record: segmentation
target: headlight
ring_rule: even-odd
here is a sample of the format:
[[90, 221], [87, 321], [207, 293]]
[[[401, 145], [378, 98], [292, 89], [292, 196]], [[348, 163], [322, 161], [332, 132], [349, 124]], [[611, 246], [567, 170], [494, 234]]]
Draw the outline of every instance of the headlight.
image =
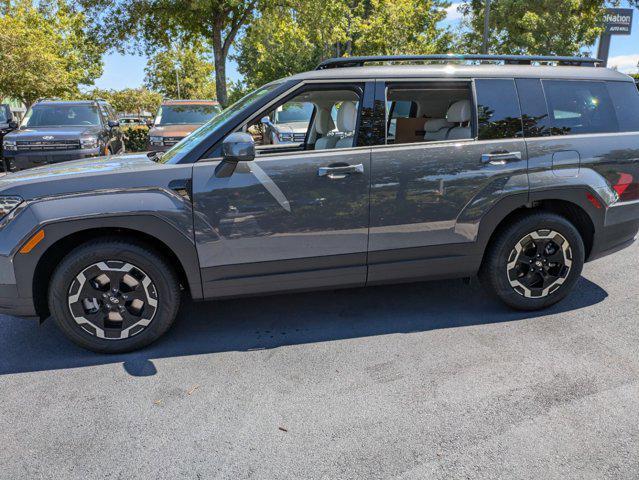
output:
[[151, 145], [159, 145], [159, 146], [163, 145], [163, 137], [159, 136], [150, 136], [149, 139]]
[[96, 137], [84, 137], [86, 138], [81, 138], [81, 148], [86, 149], [90, 149], [97, 148], [98, 146], [98, 138]]
[[16, 141], [8, 140], [4, 140], [3, 142], [3, 146], [4, 150], [8, 150], [6, 151], [13, 150], [13, 151], [17, 150], [17, 146]]
[[278, 136], [282, 142], [292, 142], [293, 140], [293, 134], [291, 133], [280, 133]]
[[0, 218], [4, 217], [12, 211], [19, 205], [23, 202], [22, 198], [18, 196], [0, 196]]

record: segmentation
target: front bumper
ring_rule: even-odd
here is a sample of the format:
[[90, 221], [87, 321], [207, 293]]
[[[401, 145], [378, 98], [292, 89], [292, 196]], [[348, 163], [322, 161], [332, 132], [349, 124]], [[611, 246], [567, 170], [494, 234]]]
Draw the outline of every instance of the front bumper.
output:
[[14, 316], [30, 318], [38, 316], [35, 309], [33, 298], [24, 298], [18, 297], [18, 292], [16, 284], [8, 284], [6, 285], [0, 285], [0, 314]]
[[52, 151], [4, 151], [5, 168], [9, 171], [17, 171], [44, 165], [49, 164], [82, 159], [100, 156], [101, 152], [100, 148], [93, 148], [91, 149], [80, 149]]

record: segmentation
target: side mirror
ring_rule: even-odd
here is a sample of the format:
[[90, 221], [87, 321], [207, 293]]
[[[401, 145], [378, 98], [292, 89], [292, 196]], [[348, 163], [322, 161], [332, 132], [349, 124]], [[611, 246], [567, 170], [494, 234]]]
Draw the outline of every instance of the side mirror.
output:
[[268, 116], [263, 116], [265, 117], [261, 118], [260, 123], [269, 127], [273, 127], [274, 126], [271, 120]]
[[217, 167], [215, 173], [216, 177], [221, 178], [230, 177], [235, 170], [239, 162], [246, 162], [254, 160], [255, 156], [255, 144], [253, 138], [250, 134], [242, 132], [236, 132], [231, 134], [223, 141], [222, 148], [222, 161]]
[[15, 130], [18, 129], [19, 125], [15, 120], [10, 120], [8, 123], [8, 125], [11, 130]]
[[145, 123], [148, 128], [152, 128], [154, 124], [153, 120], [147, 120]]
[[120, 126], [120, 123], [118, 121], [114, 121], [110, 120], [108, 123], [109, 128], [116, 128]]

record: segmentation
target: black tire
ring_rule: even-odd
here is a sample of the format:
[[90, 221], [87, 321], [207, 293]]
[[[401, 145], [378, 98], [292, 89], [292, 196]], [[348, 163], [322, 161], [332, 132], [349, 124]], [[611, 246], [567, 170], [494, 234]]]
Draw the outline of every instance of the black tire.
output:
[[[479, 273], [482, 284], [495, 294], [499, 299], [514, 309], [531, 311], [546, 308], [564, 299], [571, 291], [582, 272], [585, 256], [585, 249], [582, 237], [574, 225], [564, 217], [551, 213], [537, 212], [518, 218], [499, 232], [489, 245]], [[540, 263], [534, 260], [540, 255], [529, 253], [538, 251], [544, 245], [548, 246], [548, 252], [556, 252], [552, 257], [546, 255], [545, 251], [541, 253]], [[566, 259], [562, 268], [561, 261], [548, 263], [548, 259], [558, 257]], [[539, 239], [537, 243], [533, 235], [533, 231]], [[521, 245], [531, 246], [526, 251]], [[552, 246], [559, 246], [559, 251]], [[566, 250], [564, 240], [568, 243]], [[553, 275], [549, 274], [551, 267]]]
[[[90, 241], [78, 247], [65, 256], [53, 274], [49, 287], [48, 297], [49, 309], [59, 328], [71, 341], [84, 348], [100, 353], [121, 353], [136, 350], [148, 345], [163, 335], [173, 324], [180, 305], [180, 287], [174, 271], [158, 253], [145, 245], [123, 239], [106, 238]], [[104, 274], [114, 285], [104, 282], [105, 294], [96, 302], [102, 284], [96, 284], [97, 276], [91, 280], [92, 273]], [[77, 298], [88, 295], [91, 310], [77, 313], [87, 305]], [[117, 287], [123, 285], [123, 290], [112, 294], [111, 286]], [[110, 322], [113, 308], [118, 321]], [[132, 303], [139, 300], [128, 300], [139, 296], [141, 305]], [[125, 330], [124, 325], [134, 325]], [[130, 287], [121, 282], [135, 285]]]

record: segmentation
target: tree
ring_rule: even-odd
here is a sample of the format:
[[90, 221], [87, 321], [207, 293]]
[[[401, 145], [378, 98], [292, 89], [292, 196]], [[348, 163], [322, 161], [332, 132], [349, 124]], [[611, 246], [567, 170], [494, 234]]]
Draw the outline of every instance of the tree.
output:
[[113, 47], [122, 49], [126, 46], [123, 42], [142, 48], [150, 55], [158, 48], [169, 48], [176, 43], [202, 41], [212, 48], [214, 59], [217, 99], [222, 105], [227, 106], [226, 61], [230, 50], [240, 30], [252, 19], [258, 0], [78, 0], [85, 8], [94, 13], [95, 23], [94, 33], [97, 38]]
[[263, 10], [261, 15], [252, 22], [239, 44], [239, 53], [236, 57], [239, 71], [245, 76], [248, 85], [253, 88], [278, 78], [314, 68], [322, 60], [333, 56], [354, 55], [426, 53], [439, 53], [448, 51], [451, 39], [450, 31], [438, 27], [437, 23], [445, 17], [445, 9], [450, 3], [439, 0], [327, 0], [321, 3], [313, 0], [290, 0], [289, 4], [275, 5]]
[[116, 111], [126, 113], [136, 112], [139, 116], [146, 111], [155, 114], [162, 100], [162, 94], [151, 91], [145, 88], [129, 88], [118, 91], [112, 93], [110, 102]]
[[[492, 0], [490, 12], [490, 31], [489, 52], [497, 54], [570, 55], [578, 55], [582, 48], [593, 44], [600, 33], [605, 4], [605, 0]], [[460, 8], [467, 31], [461, 36], [460, 49], [468, 53], [476, 53], [480, 51], [484, 24], [484, 14], [485, 0], [465, 0]]]
[[102, 47], [90, 40], [85, 31], [87, 25], [85, 16], [81, 13], [71, 10], [62, 0], [49, 2], [39, 2], [32, 4], [31, 0], [19, 0], [3, 2], [0, 20], [0, 63], [0, 96], [12, 97], [20, 100], [28, 107], [41, 97], [64, 96], [78, 92], [78, 86], [92, 84], [94, 80], [102, 74]]
[[162, 50], [149, 59], [146, 69], [145, 86], [171, 98], [183, 98], [187, 99], [200, 98], [215, 98], [215, 81], [213, 77], [214, 65], [206, 58], [204, 48], [199, 45]]

